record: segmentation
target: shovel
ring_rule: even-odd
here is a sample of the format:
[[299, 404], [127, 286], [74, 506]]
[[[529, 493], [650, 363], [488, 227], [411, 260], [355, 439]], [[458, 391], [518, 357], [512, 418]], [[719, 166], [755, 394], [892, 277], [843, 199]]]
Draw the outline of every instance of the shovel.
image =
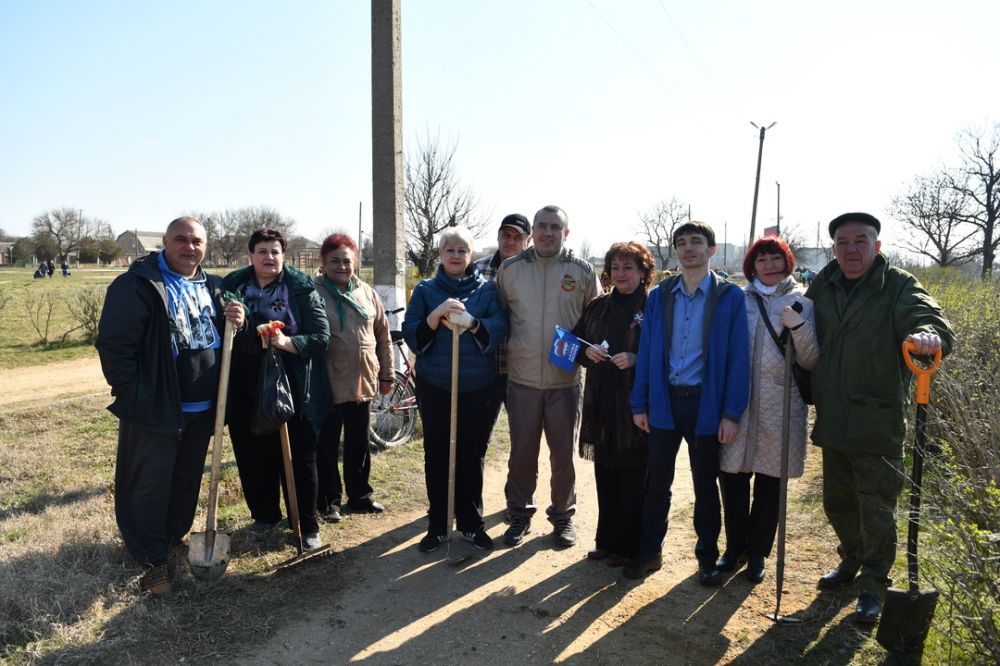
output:
[[940, 348], [935, 354], [929, 367], [923, 369], [914, 363], [911, 355], [915, 349], [914, 343], [903, 343], [902, 350], [904, 361], [917, 378], [915, 437], [908, 524], [907, 555], [909, 588], [905, 590], [891, 588], [887, 590], [883, 613], [875, 639], [889, 651], [904, 653], [920, 652], [929, 630], [935, 610], [939, 591], [932, 589], [920, 592], [918, 582], [918, 564], [917, 547], [919, 527], [923, 459], [926, 448], [926, 406], [929, 402], [931, 378], [940, 366], [941, 360]]
[[234, 325], [227, 319], [224, 331], [222, 356], [213, 441], [209, 498], [205, 532], [191, 534], [188, 553], [188, 558], [192, 573], [197, 578], [203, 580], [212, 580], [222, 576], [230, 559], [230, 535], [216, 532], [217, 524], [216, 518], [222, 444], [234, 332]]
[[[787, 513], [787, 498], [790, 434], [792, 367], [795, 355], [792, 337], [786, 327], [782, 337], [787, 337], [784, 353], [783, 414], [781, 441], [780, 474], [779, 494], [777, 548], [775, 579], [776, 579], [776, 605], [772, 620], [776, 622], [789, 623], [797, 623], [803, 621], [799, 618], [780, 615], [780, 608], [784, 575]], [[801, 312], [802, 304], [796, 301], [791, 307], [797, 312]]]
[[452, 330], [451, 383], [449, 458], [447, 521], [448, 541], [446, 555], [449, 565], [456, 566], [472, 557], [471, 553], [467, 552], [454, 558], [451, 557], [451, 534], [455, 520], [455, 499], [458, 414], [459, 364], [459, 346], [460, 336], [466, 329], [451, 324], [449, 320], [444, 320], [446, 325]]
[[282, 423], [279, 430], [282, 458], [285, 475], [289, 521], [296, 541], [297, 555], [274, 566], [271, 571], [276, 571], [288, 568], [316, 556], [328, 553], [331, 548], [330, 544], [326, 544], [316, 549], [305, 551], [303, 544], [303, 538], [300, 525], [296, 489], [292, 461], [290, 442], [288, 432], [287, 423]]

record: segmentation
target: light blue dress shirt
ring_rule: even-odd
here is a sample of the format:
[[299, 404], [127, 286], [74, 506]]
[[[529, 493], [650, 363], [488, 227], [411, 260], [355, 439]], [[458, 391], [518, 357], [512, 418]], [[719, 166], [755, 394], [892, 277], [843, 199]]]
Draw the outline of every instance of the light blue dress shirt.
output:
[[712, 282], [712, 277], [710, 272], [696, 288], [693, 294], [688, 294], [684, 288], [684, 279], [679, 279], [671, 292], [674, 299], [673, 326], [669, 359], [669, 384], [676, 386], [693, 386], [701, 384], [704, 369], [703, 322], [708, 290]]

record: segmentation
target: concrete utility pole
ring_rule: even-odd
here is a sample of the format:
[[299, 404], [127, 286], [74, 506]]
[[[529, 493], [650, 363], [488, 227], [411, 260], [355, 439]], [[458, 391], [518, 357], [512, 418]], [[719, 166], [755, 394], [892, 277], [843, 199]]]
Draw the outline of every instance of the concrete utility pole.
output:
[[[404, 175], [402, 121], [401, 34], [401, 0], [371, 0], [372, 149], [374, 282], [376, 291], [380, 296], [387, 311], [405, 306], [405, 256], [403, 179]], [[399, 315], [390, 315], [390, 324], [396, 329], [399, 324]]]
[[751, 121], [751, 125], [759, 129], [759, 147], [753, 203], [749, 242], [753, 243], [756, 238], [755, 233], [755, 226], [758, 197], [763, 145], [766, 131], [774, 126], [777, 122], [773, 122], [766, 127], [760, 126]]

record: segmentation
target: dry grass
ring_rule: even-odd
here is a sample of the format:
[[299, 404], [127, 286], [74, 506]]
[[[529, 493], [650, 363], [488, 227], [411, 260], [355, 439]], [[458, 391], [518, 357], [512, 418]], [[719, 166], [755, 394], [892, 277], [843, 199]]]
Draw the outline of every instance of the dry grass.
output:
[[[104, 410], [106, 398], [87, 398], [5, 414], [0, 420], [0, 555], [0, 660], [15, 664], [77, 662], [145, 663], [231, 661], [250, 656], [254, 646], [270, 639], [283, 624], [303, 619], [335, 601], [348, 571], [356, 568], [350, 547], [359, 540], [359, 517], [336, 525], [321, 525], [322, 537], [334, 546], [335, 554], [285, 572], [269, 575], [268, 568], [296, 553], [280, 533], [261, 545], [250, 538], [243, 529], [249, 522], [228, 444], [220, 500], [220, 529], [232, 530], [232, 560], [224, 577], [211, 583], [192, 579], [183, 550], [173, 553], [178, 572], [173, 595], [162, 601], [151, 600], [139, 591], [140, 569], [131, 561], [119, 537], [113, 514], [113, 469], [118, 422]], [[374, 457], [372, 479], [380, 500], [396, 511], [420, 507], [424, 501], [422, 442], [416, 437], [409, 444]], [[503, 417], [491, 459], [506, 458], [507, 428]], [[204, 520], [203, 511], [197, 516], [195, 530]]]

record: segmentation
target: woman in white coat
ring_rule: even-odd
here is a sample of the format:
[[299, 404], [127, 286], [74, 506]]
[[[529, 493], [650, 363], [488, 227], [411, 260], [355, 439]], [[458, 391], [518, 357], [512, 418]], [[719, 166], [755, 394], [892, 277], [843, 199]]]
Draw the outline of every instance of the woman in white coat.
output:
[[[740, 421], [738, 435], [734, 443], [722, 447], [720, 453], [720, 483], [725, 514], [726, 549], [717, 564], [720, 572], [733, 572], [744, 556], [747, 562], [746, 578], [756, 584], [764, 579], [764, 561], [772, 549], [778, 522], [784, 386], [784, 356], [762, 317], [764, 311], [775, 333], [780, 336], [783, 327], [791, 330], [796, 362], [807, 370], [815, 366], [819, 352], [814, 323], [812, 302], [804, 297], [805, 289], [793, 278], [794, 258], [787, 244], [779, 238], [758, 239], [748, 250], [743, 267], [747, 281], [745, 302], [750, 336], [750, 402]], [[792, 380], [788, 477], [801, 477], [804, 467], [808, 409]], [[801, 314], [791, 307], [797, 302], [802, 303]], [[753, 503], [750, 497], [751, 476], [753, 480]]]

